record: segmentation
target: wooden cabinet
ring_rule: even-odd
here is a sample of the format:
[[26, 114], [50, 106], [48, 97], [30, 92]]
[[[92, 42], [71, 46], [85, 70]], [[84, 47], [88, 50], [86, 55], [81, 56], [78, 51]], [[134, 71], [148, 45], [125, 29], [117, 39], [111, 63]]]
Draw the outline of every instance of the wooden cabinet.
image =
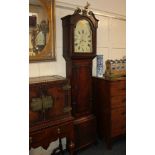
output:
[[36, 147], [41, 146], [45, 148], [45, 149], [49, 146], [50, 142], [51, 142], [59, 138], [66, 137], [67, 137], [69, 152], [70, 150], [70, 154], [73, 154], [74, 150], [74, 140], [73, 117], [71, 116], [70, 95], [70, 85], [68, 84], [68, 80], [62, 77], [58, 76], [48, 76], [46, 77], [30, 78], [29, 89], [29, 119], [30, 131], [29, 136], [30, 134], [30, 147]]
[[125, 78], [121, 78], [113, 80], [108, 80], [104, 78], [93, 77], [93, 92], [94, 96], [93, 99], [94, 107], [97, 119], [97, 123], [99, 136], [103, 138], [106, 142], [108, 147], [111, 148], [111, 144], [112, 140], [122, 135], [125, 135], [126, 131], [126, 80]]

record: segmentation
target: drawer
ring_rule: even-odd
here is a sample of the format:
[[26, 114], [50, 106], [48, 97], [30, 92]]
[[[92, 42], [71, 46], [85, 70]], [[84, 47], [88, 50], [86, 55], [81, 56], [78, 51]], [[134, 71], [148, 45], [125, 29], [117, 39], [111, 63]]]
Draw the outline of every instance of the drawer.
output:
[[114, 81], [116, 82], [111, 82], [109, 85], [110, 96], [119, 96], [127, 94], [126, 93], [126, 86], [125, 81]]
[[124, 127], [125, 128], [121, 127], [123, 128], [117, 128], [113, 129], [111, 133], [111, 137], [114, 137], [122, 135], [126, 133], [126, 128]]
[[127, 117], [126, 116], [126, 111], [125, 107], [120, 107], [122, 108], [116, 108], [112, 110], [111, 111], [111, 119], [112, 121], [117, 120], [123, 118]]
[[54, 141], [58, 139], [58, 137], [62, 137], [62, 138], [64, 137], [73, 138], [73, 123], [71, 122], [67, 122], [69, 123], [64, 123], [61, 125], [54, 126], [42, 129], [43, 130], [40, 130], [30, 133], [30, 146], [34, 148], [39, 147], [37, 146], [41, 146], [45, 149], [47, 149], [51, 141]]
[[114, 110], [112, 110], [111, 115], [111, 129], [113, 130], [119, 128], [125, 128], [126, 124], [126, 119], [125, 108], [118, 108]]
[[111, 97], [111, 108], [114, 109], [112, 108], [125, 107], [126, 105], [126, 96], [124, 95], [122, 96], [115, 96]]
[[120, 129], [124, 128], [122, 129], [126, 128], [126, 120], [124, 119], [120, 119], [122, 120], [117, 120], [110, 122], [112, 123], [111, 126], [112, 131], [116, 129]]
[[58, 134], [60, 137], [65, 137], [69, 135], [69, 132], [70, 134], [73, 130], [73, 125], [70, 123], [66, 124], [64, 124], [62, 125], [56, 126], [46, 129], [46, 136], [49, 137], [54, 138], [52, 139], [58, 138]]
[[40, 130], [33, 133], [30, 133], [30, 137], [29, 140], [30, 144], [33, 148], [43, 145], [43, 143], [46, 139], [45, 131], [44, 130]]
[[126, 87], [126, 82], [123, 80], [119, 80], [121, 81], [118, 80], [116, 81], [111, 81], [109, 84], [110, 87], [116, 88], [117, 87], [119, 89], [125, 89]]
[[126, 89], [124, 88], [114, 87], [110, 87], [109, 89], [110, 93], [109, 91], [111, 97], [114, 96], [121, 96], [126, 95]]

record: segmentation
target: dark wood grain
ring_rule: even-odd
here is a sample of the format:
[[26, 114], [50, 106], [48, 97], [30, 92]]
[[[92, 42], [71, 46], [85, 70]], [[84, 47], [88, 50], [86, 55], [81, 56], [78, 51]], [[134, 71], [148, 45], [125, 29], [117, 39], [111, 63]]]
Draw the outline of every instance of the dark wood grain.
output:
[[[74, 153], [74, 140], [74, 130], [73, 123], [74, 119], [71, 115], [70, 94], [70, 88], [68, 84], [68, 80], [63, 78], [57, 77], [46, 77], [42, 78], [36, 78], [30, 79], [29, 92], [29, 105], [30, 109], [29, 110], [29, 123], [30, 127], [29, 131], [30, 141], [30, 147], [37, 148], [35, 147], [41, 146], [46, 149], [47, 149], [49, 145], [51, 142], [61, 138], [66, 137], [67, 139], [67, 147], [71, 155]], [[42, 95], [47, 96], [51, 96], [53, 100], [53, 106], [47, 109], [42, 109], [39, 111], [33, 111], [33, 109], [31, 109], [31, 104], [32, 98], [38, 97], [37, 98], [42, 97]]]
[[122, 136], [120, 135], [125, 135], [126, 131], [126, 80], [125, 78], [112, 80], [107, 80], [104, 78], [93, 77], [93, 99], [94, 107], [97, 119], [97, 129], [100, 137], [104, 139], [107, 143], [107, 147], [110, 148], [112, 147], [112, 141], [118, 137]]
[[[93, 13], [92, 13], [88, 15], [87, 13], [81, 14], [77, 11], [72, 15], [69, 15], [62, 18], [63, 34], [63, 56], [66, 61], [66, 75], [67, 79], [69, 79], [71, 86], [71, 96], [72, 114], [75, 118], [74, 124], [75, 136], [75, 140], [76, 140], [75, 144], [76, 150], [83, 148], [96, 141], [96, 119], [92, 112], [93, 111], [92, 106], [92, 61], [93, 59], [96, 55], [96, 43], [97, 33], [98, 21], [95, 17]], [[81, 20], [87, 20], [90, 25], [91, 31], [92, 29], [92, 52], [89, 53], [85, 52], [74, 52], [74, 30], [76, 26], [76, 24]]]

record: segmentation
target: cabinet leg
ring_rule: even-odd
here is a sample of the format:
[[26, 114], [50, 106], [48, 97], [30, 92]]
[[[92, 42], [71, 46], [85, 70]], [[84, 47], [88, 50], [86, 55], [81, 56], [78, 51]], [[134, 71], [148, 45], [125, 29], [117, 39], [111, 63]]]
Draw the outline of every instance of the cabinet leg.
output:
[[53, 153], [52, 151], [51, 155], [55, 155], [58, 150], [59, 150], [61, 155], [64, 155], [64, 151], [63, 151], [61, 138], [59, 136], [59, 146], [53, 150]]
[[76, 155], [74, 154], [75, 146], [75, 145], [71, 140], [68, 146], [69, 150], [69, 154], [72, 155]]
[[64, 155], [64, 151], [63, 151], [61, 138], [59, 138], [59, 146], [61, 154]]

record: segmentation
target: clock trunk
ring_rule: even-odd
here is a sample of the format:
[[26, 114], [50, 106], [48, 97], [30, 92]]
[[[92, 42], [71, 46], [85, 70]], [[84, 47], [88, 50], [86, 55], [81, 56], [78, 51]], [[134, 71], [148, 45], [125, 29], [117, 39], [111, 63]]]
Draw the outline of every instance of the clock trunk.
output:
[[78, 150], [96, 141], [96, 119], [94, 115], [93, 116], [92, 103], [92, 59], [80, 59], [76, 60], [70, 60], [66, 62], [66, 68], [67, 70], [66, 75], [67, 79], [70, 79], [71, 89], [71, 100], [72, 110], [72, 114], [75, 118], [74, 124], [75, 134], [75, 142], [76, 150]]
[[67, 67], [70, 71], [70, 74], [67, 74], [67, 78], [69, 78], [71, 83], [72, 89], [71, 93], [72, 95], [71, 101], [73, 109], [73, 115], [76, 117], [80, 117], [86, 114], [90, 114], [91, 112], [91, 104], [90, 104], [92, 101], [92, 84], [91, 86], [92, 80], [92, 66], [92, 61], [88, 59], [89, 60], [74, 60], [69, 63], [67, 63]]

